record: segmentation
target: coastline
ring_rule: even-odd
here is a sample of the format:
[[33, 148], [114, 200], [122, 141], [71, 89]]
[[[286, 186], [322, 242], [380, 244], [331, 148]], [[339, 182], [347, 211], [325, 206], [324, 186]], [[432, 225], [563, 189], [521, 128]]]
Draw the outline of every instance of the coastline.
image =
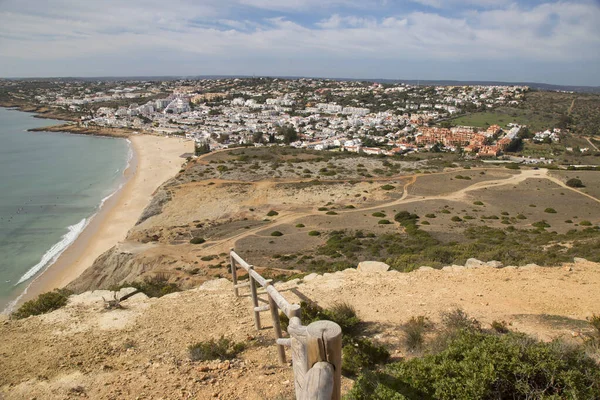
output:
[[67, 124], [55, 125], [29, 129], [30, 132], [58, 132], [74, 134], [122, 138], [128, 138], [132, 135], [141, 133], [141, 132], [127, 128], [112, 128], [97, 126], [91, 126], [87, 127], [68, 123]]
[[92, 264], [97, 257], [118, 243], [125, 240], [128, 232], [135, 224], [141, 213], [150, 201], [156, 189], [166, 181], [175, 175], [185, 160], [180, 156], [193, 150], [191, 142], [183, 139], [146, 135], [128, 135], [133, 153], [133, 157], [128, 168], [124, 173], [124, 182], [119, 190], [107, 199], [75, 241], [61, 254], [59, 258], [30, 282], [25, 292], [14, 306], [15, 308], [42, 293], [66, 286]]

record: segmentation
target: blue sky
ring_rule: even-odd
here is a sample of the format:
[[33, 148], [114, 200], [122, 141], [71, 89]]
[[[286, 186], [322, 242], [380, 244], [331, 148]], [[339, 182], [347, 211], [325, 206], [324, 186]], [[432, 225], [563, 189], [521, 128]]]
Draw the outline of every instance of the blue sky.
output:
[[203, 75], [233, 75], [308, 76], [362, 78], [523, 81], [600, 86], [600, 0], [521, 0], [129, 0], [0, 0], [0, 77], [59, 76]]

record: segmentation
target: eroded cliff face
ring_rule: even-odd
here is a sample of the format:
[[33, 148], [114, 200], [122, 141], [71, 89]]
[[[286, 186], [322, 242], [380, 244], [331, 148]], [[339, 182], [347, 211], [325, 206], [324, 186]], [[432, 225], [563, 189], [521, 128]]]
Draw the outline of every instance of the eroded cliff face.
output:
[[127, 283], [143, 281], [146, 277], [154, 276], [169, 270], [168, 279], [178, 283], [184, 288], [193, 286], [203, 282], [210, 278], [200, 273], [191, 274], [190, 266], [195, 264], [191, 261], [182, 256], [177, 257], [177, 252], [165, 251], [164, 247], [159, 247], [151, 244], [121, 243], [107, 251], [95, 260], [92, 266], [84, 271], [77, 279], [70, 283], [67, 287], [77, 293], [91, 290], [106, 289]]

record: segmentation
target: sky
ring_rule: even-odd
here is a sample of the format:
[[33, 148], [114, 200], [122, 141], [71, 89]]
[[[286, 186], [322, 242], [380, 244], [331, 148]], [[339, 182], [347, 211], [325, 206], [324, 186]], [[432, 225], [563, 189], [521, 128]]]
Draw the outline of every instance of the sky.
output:
[[192, 0], [0, 0], [0, 77], [183, 76], [210, 75], [305, 76], [317, 77], [446, 80], [482, 80], [600, 86], [600, 0]]

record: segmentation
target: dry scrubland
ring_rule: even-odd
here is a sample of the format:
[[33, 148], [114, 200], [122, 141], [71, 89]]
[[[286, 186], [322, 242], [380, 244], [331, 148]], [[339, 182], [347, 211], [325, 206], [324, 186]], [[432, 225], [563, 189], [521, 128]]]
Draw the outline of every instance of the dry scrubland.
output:
[[[437, 159], [396, 159], [274, 148], [225, 150], [187, 162], [177, 176], [162, 186], [136, 226], [129, 233], [126, 241], [105, 254], [70, 287], [77, 291], [109, 287], [161, 273], [184, 287], [191, 287], [210, 279], [227, 276], [227, 251], [234, 247], [265, 273], [281, 279], [306, 273], [334, 271], [356, 265], [360, 260], [382, 260], [401, 271], [408, 271], [423, 265], [437, 267], [464, 262], [471, 257], [500, 260], [506, 264], [523, 265], [532, 262], [554, 266], [578, 256], [600, 261], [600, 234], [594, 226], [600, 222], [600, 203], [596, 196], [600, 173], [590, 171], [552, 171], [529, 169], [513, 170], [501, 167], [486, 167], [474, 163], [460, 168], [444, 155]], [[581, 176], [587, 187], [579, 189], [569, 188], [563, 183], [573, 175]], [[397, 215], [403, 211], [413, 215], [406, 221], [400, 220]]]
[[[199, 288], [150, 299], [138, 294], [122, 302], [122, 309], [106, 310], [102, 298], [113, 298], [110, 292], [98, 291], [71, 297], [66, 306], [49, 314], [0, 323], [0, 354], [3, 358], [0, 368], [0, 393], [7, 399], [39, 398], [150, 399], [162, 398], [291, 399], [293, 389], [291, 368], [279, 365], [270, 326], [258, 332], [254, 328], [250, 299], [244, 291], [241, 298], [234, 298], [230, 281], [222, 279], [208, 282]], [[330, 274], [309, 276], [277, 285], [278, 289], [291, 301], [312, 300], [325, 307], [344, 301], [356, 308], [363, 334], [386, 347], [394, 360], [409, 359], [420, 354], [407, 346], [406, 335], [401, 327], [414, 316], [425, 316], [433, 326], [425, 338], [427, 344], [432, 333], [441, 329], [440, 314], [459, 307], [486, 329], [495, 321], [503, 321], [509, 329], [528, 333], [545, 340], [559, 337], [574, 343], [582, 343], [582, 337], [591, 330], [585, 319], [596, 311], [600, 296], [600, 264], [580, 261], [560, 268], [527, 267], [502, 269], [453, 267], [442, 270], [419, 270], [407, 274], [394, 271], [383, 273], [364, 273], [351, 269]], [[246, 346], [232, 361], [192, 361], [187, 350], [191, 344], [217, 338], [222, 335]], [[343, 392], [352, 387], [352, 379], [343, 378]]]

